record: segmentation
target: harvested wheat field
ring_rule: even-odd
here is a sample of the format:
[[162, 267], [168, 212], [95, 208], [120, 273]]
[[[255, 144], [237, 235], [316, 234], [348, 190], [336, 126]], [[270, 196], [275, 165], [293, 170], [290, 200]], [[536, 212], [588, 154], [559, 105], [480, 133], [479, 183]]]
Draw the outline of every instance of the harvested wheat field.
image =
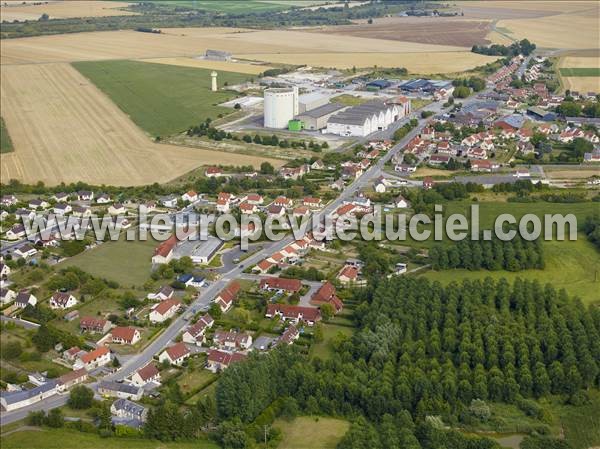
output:
[[354, 25], [332, 26], [315, 28], [314, 32], [349, 36], [421, 43], [439, 45], [450, 45], [469, 48], [475, 45], [484, 45], [489, 43], [486, 36], [490, 30], [491, 21], [483, 20], [469, 20], [453, 18], [427, 17], [393, 17], [375, 19], [373, 24], [363, 23], [358, 23]]
[[243, 59], [245, 54], [266, 53], [309, 53], [317, 51], [322, 53], [357, 52], [412, 53], [460, 51], [465, 49], [460, 47], [421, 44], [386, 40], [332, 35], [290, 30], [247, 30], [223, 28], [182, 28], [178, 29], [163, 29], [163, 33], [157, 34], [127, 31], [94, 32], [11, 39], [3, 41], [0, 61], [2, 65], [9, 64], [51, 62], [65, 62], [89, 60], [124, 59], [142, 59], [183, 56], [192, 57], [199, 56], [208, 48], [230, 51]]
[[290, 64], [304, 64], [312, 66], [342, 69], [369, 67], [403, 67], [412, 73], [426, 74], [459, 72], [483, 65], [498, 58], [462, 51], [464, 52], [416, 53], [318, 53], [296, 54], [248, 54], [243, 57], [250, 59], [275, 63]]
[[[596, 76], [561, 76], [562, 85], [565, 90], [567, 89], [580, 92], [593, 92], [600, 93], [600, 77]], [[558, 68], [571, 68], [575, 69], [600, 68], [600, 52], [587, 52], [587, 56], [566, 56], [559, 59]]]
[[185, 57], [175, 57], [171, 58], [157, 58], [143, 59], [139, 61], [145, 62], [161, 64], [196, 68], [211, 69], [221, 71], [257, 75], [271, 68], [271, 67], [267, 65], [243, 63], [239, 62], [231, 62], [207, 60]]
[[136, 13], [119, 9], [127, 7], [130, 4], [125, 2], [101, 1], [91, 1], [83, 0], [77, 1], [72, 0], [68, 1], [48, 1], [47, 4], [39, 4], [42, 2], [3, 1], [0, 7], [0, 20], [12, 21], [38, 20], [43, 13], [48, 14], [51, 19], [83, 17], [98, 17], [115, 16], [132, 15]]
[[98, 89], [68, 64], [45, 64], [6, 66], [1, 68], [1, 107], [6, 125], [10, 132], [15, 151], [1, 156], [0, 178], [4, 183], [14, 178], [26, 183], [34, 183], [40, 180], [50, 185], [80, 181], [93, 184], [136, 185], [168, 181], [204, 164], [243, 165], [259, 166], [266, 159], [278, 167], [283, 163], [278, 160], [152, 143], [140, 129]]
[[572, 1], [568, 0], [556, 1], [536, 0], [514, 1], [504, 1], [487, 0], [483, 1], [460, 1], [455, 3], [455, 8], [459, 11], [463, 12], [465, 18], [485, 18], [494, 20], [505, 19], [523, 19], [547, 16], [588, 10], [592, 7], [595, 0], [589, 1], [584, 0], [580, 1]]

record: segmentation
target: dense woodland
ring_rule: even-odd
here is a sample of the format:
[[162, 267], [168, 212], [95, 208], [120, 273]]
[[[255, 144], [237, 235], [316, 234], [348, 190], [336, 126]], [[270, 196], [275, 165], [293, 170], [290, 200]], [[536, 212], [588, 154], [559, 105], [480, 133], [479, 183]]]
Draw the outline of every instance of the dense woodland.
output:
[[526, 39], [520, 40], [522, 41], [515, 42], [508, 46], [500, 44], [493, 44], [489, 46], [482, 46], [474, 45], [471, 52], [492, 56], [514, 57], [520, 54], [526, 56], [532, 53], [536, 49], [536, 45]]
[[[596, 308], [586, 309], [576, 298], [569, 298], [565, 292], [534, 282], [517, 280], [511, 285], [505, 280], [466, 281], [443, 286], [424, 279], [403, 277], [380, 281], [375, 289], [356, 293], [361, 301], [355, 312], [359, 331], [351, 338], [339, 335], [334, 342], [336, 356], [330, 361], [314, 360], [310, 362], [297, 348], [285, 348], [228, 369], [220, 379], [217, 389], [217, 414], [225, 424], [237, 418], [249, 426], [278, 398], [290, 398], [302, 413], [361, 417], [341, 444], [342, 448], [383, 447], [439, 448], [450, 447], [495, 447], [495, 443], [484, 440], [466, 441], [458, 446], [451, 442], [465, 437], [436, 429], [484, 419], [485, 401], [516, 403], [522, 409], [535, 410], [536, 404], [528, 399], [557, 393], [573, 403], [580, 401], [585, 389], [599, 385], [600, 335], [600, 311]], [[383, 439], [382, 428], [391, 434]]]
[[459, 268], [463, 268], [471, 270], [496, 270], [518, 271], [526, 269], [544, 269], [543, 249], [540, 241], [527, 241], [517, 235], [513, 240], [503, 241], [497, 238], [487, 241], [482, 239], [478, 240], [462, 240], [451, 245], [434, 245], [429, 252], [430, 261], [434, 270], [441, 270]]

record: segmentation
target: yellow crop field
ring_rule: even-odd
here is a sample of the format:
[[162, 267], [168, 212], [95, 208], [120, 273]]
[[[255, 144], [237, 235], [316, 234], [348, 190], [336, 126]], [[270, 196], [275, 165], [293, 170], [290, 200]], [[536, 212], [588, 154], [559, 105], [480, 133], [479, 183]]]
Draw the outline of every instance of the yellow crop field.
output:
[[486, 0], [484, 1], [460, 1], [455, 3], [459, 7], [472, 7], [494, 9], [529, 10], [533, 10], [545, 12], [560, 12], [575, 11], [589, 9], [595, 1], [591, 1], [583, 0], [579, 1], [573, 0], [522, 0], [516, 1], [512, 0], [506, 1], [498, 0]]
[[10, 1], [3, 1], [0, 7], [0, 19], [3, 21], [11, 21], [38, 20], [43, 13], [48, 14], [51, 19], [83, 17], [104, 17], [109, 16], [132, 15], [137, 13], [118, 9], [127, 7], [129, 3], [125, 2], [99, 1], [90, 1], [86, 0], [76, 1], [71, 0], [69, 1], [60, 1], [36, 2]]
[[117, 106], [69, 64], [53, 63], [5, 66], [1, 67], [1, 105], [2, 113], [16, 151], [0, 155], [0, 180], [4, 183], [14, 178], [26, 183], [42, 181], [49, 185], [81, 181], [93, 184], [134, 185], [168, 181], [202, 165], [211, 164], [259, 166], [266, 159], [276, 166], [282, 165], [282, 161], [245, 155], [153, 143]]
[[[585, 93], [590, 92], [600, 93], [600, 77], [582, 76], [569, 77], [561, 76], [562, 86], [566, 89]], [[558, 63], [558, 68], [600, 68], [600, 52], [594, 54], [591, 52], [582, 52], [587, 56], [577, 56], [577, 55], [561, 57]]]
[[368, 53], [416, 53], [464, 51], [463, 47], [456, 47], [347, 36], [341, 36], [292, 30], [251, 30], [220, 28], [181, 28], [179, 29], [163, 29], [163, 33], [157, 34], [128, 31], [95, 32], [44, 36], [3, 40], [0, 61], [2, 65], [9, 64], [49, 62], [66, 62], [88, 60], [127, 59], [143, 59], [169, 57], [195, 57], [203, 54], [206, 49], [216, 49], [228, 51], [241, 58], [245, 58], [245, 54], [266, 53], [270, 54], [285, 53], [336, 53], [345, 54], [353, 52]]
[[257, 75], [272, 67], [266, 65], [254, 64], [234, 62], [218, 61], [191, 58], [187, 57], [174, 57], [172, 58], [157, 58], [143, 59], [140, 61], [145, 62], [170, 65], [211, 69], [228, 72], [233, 72]]
[[409, 72], [422, 74], [459, 72], [479, 66], [495, 60], [495, 58], [464, 51], [462, 52], [418, 53], [315, 53], [295, 54], [291, 53], [273, 54], [250, 54], [244, 55], [245, 58], [275, 63], [292, 64], [306, 64], [312, 66], [343, 69], [367, 67], [405, 67]]

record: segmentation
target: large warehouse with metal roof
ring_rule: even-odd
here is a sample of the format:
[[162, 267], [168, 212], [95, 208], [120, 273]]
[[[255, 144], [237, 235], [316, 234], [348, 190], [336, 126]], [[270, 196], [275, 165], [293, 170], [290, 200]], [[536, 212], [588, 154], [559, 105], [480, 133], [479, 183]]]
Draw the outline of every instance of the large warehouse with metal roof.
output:
[[390, 124], [405, 116], [404, 108], [396, 104], [392, 103], [388, 104], [380, 100], [372, 100], [357, 106], [352, 107], [330, 117], [327, 124], [327, 133], [343, 136], [355, 136], [362, 137], [379, 130], [387, 129]]

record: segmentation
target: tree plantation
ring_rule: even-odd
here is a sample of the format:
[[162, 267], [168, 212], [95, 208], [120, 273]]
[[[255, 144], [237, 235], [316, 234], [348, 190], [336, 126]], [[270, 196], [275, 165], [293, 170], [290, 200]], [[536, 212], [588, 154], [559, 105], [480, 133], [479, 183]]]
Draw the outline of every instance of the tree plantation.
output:
[[[453, 283], [445, 287], [420, 278], [398, 277], [387, 280], [381, 279], [375, 288], [356, 292], [356, 298], [360, 303], [354, 312], [359, 330], [352, 338], [339, 335], [334, 342], [336, 356], [325, 362], [317, 358], [311, 361], [296, 348], [284, 348], [232, 367], [224, 373], [217, 387], [217, 413], [223, 421], [240, 418], [243, 423], [252, 423], [263, 411], [280, 398], [291, 398], [303, 413], [347, 416], [356, 420], [340, 446], [344, 448], [411, 447], [433, 448], [456, 447], [497, 447], [493, 441], [469, 438], [442, 429], [489, 416], [485, 401], [510, 403], [535, 413], [536, 402], [527, 399], [556, 394], [575, 404], [585, 396], [584, 389], [598, 386], [600, 351], [600, 313], [597, 308], [586, 309], [578, 300], [550, 286], [518, 279], [511, 285], [506, 280]], [[536, 441], [529, 441], [530, 447], [538, 447]]]

